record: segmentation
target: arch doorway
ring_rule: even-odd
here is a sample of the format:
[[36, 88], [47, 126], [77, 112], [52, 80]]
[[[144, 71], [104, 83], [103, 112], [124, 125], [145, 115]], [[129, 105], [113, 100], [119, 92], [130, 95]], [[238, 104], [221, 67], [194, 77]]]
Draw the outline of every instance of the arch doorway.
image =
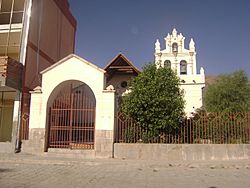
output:
[[48, 103], [48, 110], [49, 114], [48, 118], [47, 141], [47, 148], [58, 148], [81, 149], [94, 149], [95, 131], [95, 118], [96, 100], [93, 92], [89, 86], [82, 82], [78, 81], [74, 81], [66, 81], [58, 85], [54, 90], [49, 98]]

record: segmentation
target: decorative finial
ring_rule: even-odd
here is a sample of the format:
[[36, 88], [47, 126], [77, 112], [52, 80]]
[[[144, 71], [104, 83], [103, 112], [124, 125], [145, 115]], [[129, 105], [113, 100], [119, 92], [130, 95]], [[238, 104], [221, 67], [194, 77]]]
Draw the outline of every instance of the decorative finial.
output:
[[115, 90], [114, 89], [114, 86], [112, 85], [108, 85], [110, 86], [106, 87], [106, 90], [111, 91]]
[[205, 74], [204, 69], [202, 66], [200, 69], [200, 74], [203, 75]]
[[189, 45], [189, 50], [194, 51], [195, 51], [195, 44], [193, 40], [193, 38], [191, 38]]
[[155, 45], [155, 49], [156, 51], [160, 51], [160, 43], [158, 39], [157, 38]]
[[172, 33], [172, 35], [176, 37], [177, 35], [177, 31], [175, 27], [174, 26]]

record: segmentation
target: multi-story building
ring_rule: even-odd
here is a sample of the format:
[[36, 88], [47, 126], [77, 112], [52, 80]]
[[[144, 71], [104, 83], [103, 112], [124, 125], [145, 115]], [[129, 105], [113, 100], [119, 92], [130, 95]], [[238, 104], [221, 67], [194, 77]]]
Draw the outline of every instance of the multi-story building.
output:
[[184, 91], [184, 98], [186, 102], [185, 111], [188, 116], [198, 108], [202, 107], [202, 90], [205, 86], [205, 77], [204, 70], [201, 66], [200, 70], [200, 74], [197, 73], [196, 68], [196, 52], [194, 40], [191, 38], [189, 45], [189, 49], [185, 49], [184, 45], [185, 37], [180, 33], [178, 34], [175, 28], [174, 28], [171, 34], [167, 33], [169, 34], [165, 37], [165, 48], [161, 49], [159, 40], [156, 41], [155, 46], [155, 61], [156, 65], [164, 67], [166, 66], [171, 68], [175, 70], [181, 81], [181, 87]]
[[0, 151], [12, 150], [17, 140], [24, 139], [28, 139], [29, 130], [28, 121], [29, 123], [30, 92], [37, 86], [41, 85], [41, 77], [40, 72], [64, 57], [74, 52], [74, 47], [76, 27], [76, 21], [69, 9], [69, 4], [67, 0], [0, 0], [0, 83], [1, 81], [0, 90]]

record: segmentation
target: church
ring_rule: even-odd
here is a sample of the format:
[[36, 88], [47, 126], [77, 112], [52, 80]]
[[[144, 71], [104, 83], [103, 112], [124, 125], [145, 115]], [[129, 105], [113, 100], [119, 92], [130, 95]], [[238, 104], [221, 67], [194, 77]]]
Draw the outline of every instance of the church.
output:
[[156, 40], [155, 47], [155, 54], [154, 52], [155, 60], [155, 64], [159, 67], [169, 67], [174, 70], [175, 70], [181, 81], [180, 88], [184, 90], [185, 108], [186, 115], [189, 116], [198, 108], [202, 107], [202, 91], [205, 86], [205, 75], [204, 70], [201, 66], [199, 74], [197, 73], [196, 56], [196, 52], [194, 40], [191, 37], [189, 44], [189, 49], [185, 49], [185, 37], [174, 28], [172, 32], [168, 34], [165, 38], [165, 47], [161, 48], [161, 45], [158, 39]]

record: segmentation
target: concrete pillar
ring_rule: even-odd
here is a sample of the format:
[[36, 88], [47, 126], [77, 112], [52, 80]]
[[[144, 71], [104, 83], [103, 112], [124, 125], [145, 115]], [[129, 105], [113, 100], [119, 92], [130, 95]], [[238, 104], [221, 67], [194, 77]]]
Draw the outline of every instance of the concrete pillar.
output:
[[100, 102], [100, 114], [96, 119], [95, 141], [95, 147], [96, 157], [99, 158], [109, 158], [113, 157], [113, 153], [114, 133], [114, 124], [115, 118], [114, 120], [115, 106], [115, 91], [113, 90], [104, 90], [102, 95], [102, 99]]
[[30, 113], [29, 126], [29, 140], [23, 141], [22, 152], [33, 153], [40, 153], [44, 151], [45, 133], [45, 127], [41, 125], [41, 116], [43, 108], [42, 103], [42, 92], [41, 87], [36, 87], [31, 93]]

